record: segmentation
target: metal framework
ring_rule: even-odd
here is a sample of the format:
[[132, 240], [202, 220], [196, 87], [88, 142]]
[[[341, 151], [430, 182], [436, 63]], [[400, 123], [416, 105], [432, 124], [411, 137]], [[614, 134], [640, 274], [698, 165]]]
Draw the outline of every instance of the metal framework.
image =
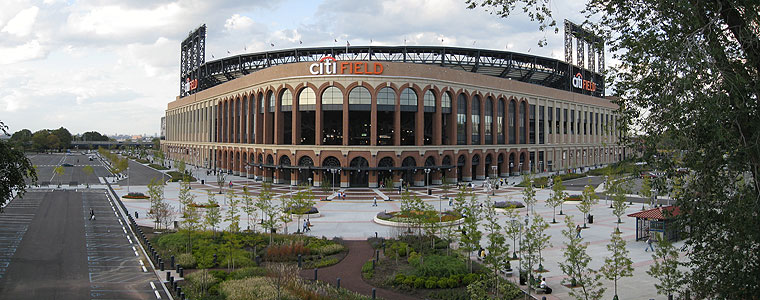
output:
[[[299, 48], [246, 54], [228, 57], [201, 64], [198, 70], [199, 85], [197, 92], [269, 67], [297, 62], [315, 62], [326, 56], [333, 56], [336, 60], [357, 61], [400, 62], [432, 65], [525, 82], [570, 91], [570, 82], [572, 78], [571, 65], [560, 60], [512, 52], [480, 49], [436, 46], [352, 46], [342, 47]], [[602, 77], [597, 74], [597, 86], [601, 87], [593, 96], [604, 97]]]
[[198, 68], [205, 63], [205, 48], [206, 26], [205, 24], [195, 30], [189, 33], [188, 37], [181, 43], [180, 79], [180, 96], [185, 96], [196, 92], [200, 89], [190, 89], [187, 85], [192, 81], [199, 79]]
[[[602, 80], [596, 78], [603, 78], [600, 74], [604, 72], [605, 67], [604, 58], [604, 41], [598, 36], [576, 24], [566, 20], [564, 22], [564, 30], [565, 60], [568, 65], [568, 71], [572, 74], [576, 74], [581, 73], [584, 78], [588, 78], [597, 84], [597, 89], [601, 89], [603, 94], [604, 84], [599, 84]], [[573, 56], [573, 40], [576, 40], [576, 59], [574, 65]], [[588, 64], [588, 69], [585, 68], [586, 60]], [[596, 56], [598, 56], [598, 67], [596, 61]], [[587, 94], [590, 92], [576, 91]], [[586, 53], [586, 47], [588, 47], [588, 51]]]

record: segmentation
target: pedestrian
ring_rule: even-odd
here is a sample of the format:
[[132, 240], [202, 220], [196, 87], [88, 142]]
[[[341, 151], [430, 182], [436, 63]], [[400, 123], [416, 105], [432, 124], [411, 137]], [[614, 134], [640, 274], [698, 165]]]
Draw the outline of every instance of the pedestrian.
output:
[[654, 253], [653, 244], [653, 242], [651, 236], [649, 236], [646, 241], [647, 245], [647, 249], [646, 247], [645, 252], [647, 252], [651, 249]]
[[449, 198], [449, 203], [448, 201], [449, 205], [449, 206], [453, 206], [453, 200], [450, 196]]
[[233, 185], [232, 181], [230, 181], [229, 184], [229, 188], [231, 189]]
[[374, 198], [373, 196], [373, 207], [377, 207], [378, 206], [377, 201], [376, 195]]
[[303, 227], [302, 231], [304, 232], [304, 233], [308, 231], [309, 227], [308, 229], [308, 221], [306, 220], [304, 220], [302, 228]]
[[346, 195], [343, 191], [342, 196], [342, 200], [345, 200]]
[[580, 226], [578, 225], [576, 225], [576, 238], [581, 238], [581, 230], [582, 230]]

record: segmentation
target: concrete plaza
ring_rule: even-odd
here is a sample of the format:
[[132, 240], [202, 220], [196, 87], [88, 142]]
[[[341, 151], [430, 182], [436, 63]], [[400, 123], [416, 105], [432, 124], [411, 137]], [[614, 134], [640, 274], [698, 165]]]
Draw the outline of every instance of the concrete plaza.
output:
[[[396, 228], [377, 224], [372, 221], [378, 212], [399, 210], [398, 191], [366, 188], [336, 189], [336, 193], [323, 191], [314, 187], [315, 198], [328, 201], [317, 201], [316, 206], [322, 216], [310, 219], [313, 229], [307, 234], [315, 236], [338, 237], [349, 240], [362, 240], [373, 236], [392, 237], [400, 231]], [[606, 248], [611, 232], [619, 226], [634, 264], [634, 276], [618, 280], [618, 294], [621, 299], [665, 299], [666, 297], [657, 295], [654, 285], [656, 280], [645, 273], [653, 262], [651, 252], [645, 252], [646, 245], [645, 241], [635, 241], [635, 219], [623, 216], [621, 225], [616, 224], [616, 219], [603, 196], [591, 211], [595, 222], [581, 232], [592, 259], [590, 266], [597, 270], [604, 264], [604, 258], [610, 255]], [[536, 194], [538, 201], [534, 211], [552, 225], [547, 230], [552, 246], [543, 251], [544, 267], [549, 271], [542, 274], [554, 291], [552, 295], [542, 295], [549, 299], [570, 299], [570, 288], [563, 284], [567, 278], [562, 273], [558, 262], [563, 261], [563, 244], [566, 240], [561, 232], [564, 228], [564, 216], [556, 215], [558, 223], [551, 224], [553, 211], [545, 202], [552, 192], [548, 189], [539, 189]], [[213, 174], [207, 175], [203, 168], [193, 171], [199, 182], [192, 184], [192, 194], [196, 196], [195, 202], [206, 203], [208, 192], [214, 193], [224, 213], [228, 208], [223, 194], [219, 194], [219, 187]], [[222, 193], [228, 192], [230, 180], [235, 194], [241, 194], [244, 186], [256, 197], [261, 189], [261, 183], [242, 177], [228, 175]], [[432, 187], [432, 195], [428, 195], [426, 188], [411, 188], [410, 191], [438, 209], [446, 210], [451, 208], [448, 201], [439, 197], [445, 193], [439, 187]], [[490, 197], [491, 201], [517, 200], [522, 201], [521, 189], [513, 186], [520, 178], [509, 178], [509, 185], [492, 192], [496, 195]], [[123, 200], [130, 213], [139, 212], [138, 223], [145, 226], [153, 226], [153, 221], [146, 216], [149, 206], [148, 200]], [[176, 211], [179, 207], [178, 197], [179, 183], [169, 183], [164, 190], [166, 198]], [[583, 225], [582, 214], [573, 203], [565, 203], [562, 208], [563, 213], [571, 216], [576, 223]], [[275, 203], [281, 197], [288, 197], [296, 188], [285, 185], [273, 185]], [[593, 186], [602, 182], [598, 176], [565, 181], [567, 186], [583, 186], [591, 180]], [[489, 192], [479, 180], [472, 184], [480, 202], [487, 202]], [[300, 226], [295, 220], [287, 225], [279, 227], [278, 232], [295, 232]], [[626, 211], [625, 215], [642, 210], [642, 200], [637, 204], [634, 195], [630, 195], [634, 202]], [[610, 299], [614, 296], [613, 282], [603, 279], [607, 291], [602, 299]], [[147, 186], [130, 186], [129, 191], [147, 193]], [[127, 186], [114, 187], [120, 196], [127, 194]], [[251, 216], [251, 229], [261, 230], [260, 226], [253, 227], [260, 216]], [[241, 214], [241, 227], [248, 227], [247, 216]], [[346, 193], [346, 200], [337, 199], [337, 192]], [[519, 210], [521, 223], [527, 211], [523, 208]], [[504, 225], [511, 220], [501, 214], [500, 218]], [[228, 223], [222, 222], [217, 229], [226, 228]], [[377, 198], [377, 207], [373, 206], [373, 198]], [[596, 192], [602, 192], [603, 186], [599, 185]], [[487, 243], [485, 238], [480, 242], [484, 247]], [[516, 272], [509, 280], [517, 280]], [[517, 261], [513, 261], [512, 265], [516, 271]], [[456, 191], [452, 189], [448, 194], [453, 196]], [[684, 243], [680, 242], [674, 245], [679, 248]], [[580, 191], [567, 191], [573, 195]], [[179, 215], [175, 215], [176, 220], [180, 220]], [[199, 183], [202, 178], [206, 184]]]

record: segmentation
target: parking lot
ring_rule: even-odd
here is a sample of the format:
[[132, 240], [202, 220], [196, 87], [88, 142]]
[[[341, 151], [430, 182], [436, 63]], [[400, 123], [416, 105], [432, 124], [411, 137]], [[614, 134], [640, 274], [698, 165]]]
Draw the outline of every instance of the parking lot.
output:
[[[140, 250], [136, 240], [126, 228], [126, 222], [120, 218], [103, 190], [74, 191], [46, 190], [30, 190], [24, 197], [12, 200], [0, 217], [0, 299], [156, 299], [158, 295], [167, 298], [163, 291], [154, 289], [160, 282]], [[90, 220], [90, 210], [94, 210], [95, 220]]]
[[[35, 167], [38, 175], [38, 183], [43, 186], [60, 184], [64, 185], [68, 185], [73, 182], [80, 184], [96, 184], [100, 183], [98, 178], [111, 175], [98, 159], [89, 160], [87, 155], [79, 153], [74, 153], [70, 155], [61, 153], [59, 154], [27, 154], [27, 156]], [[64, 173], [59, 175], [54, 172], [54, 169], [59, 166], [63, 166]], [[93, 173], [89, 174], [84, 171], [84, 166], [91, 166], [93, 169]]]

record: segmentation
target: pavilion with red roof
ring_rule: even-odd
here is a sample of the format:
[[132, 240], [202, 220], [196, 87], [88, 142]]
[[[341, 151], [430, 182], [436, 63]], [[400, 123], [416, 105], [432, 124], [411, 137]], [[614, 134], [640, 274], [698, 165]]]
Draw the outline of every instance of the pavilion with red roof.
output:
[[636, 241], [640, 240], [647, 239], [652, 232], [658, 232], [670, 241], [677, 241], [680, 237], [678, 227], [674, 224], [677, 216], [680, 214], [680, 208], [677, 206], [664, 206], [642, 211], [630, 214], [627, 216], [636, 218]]

